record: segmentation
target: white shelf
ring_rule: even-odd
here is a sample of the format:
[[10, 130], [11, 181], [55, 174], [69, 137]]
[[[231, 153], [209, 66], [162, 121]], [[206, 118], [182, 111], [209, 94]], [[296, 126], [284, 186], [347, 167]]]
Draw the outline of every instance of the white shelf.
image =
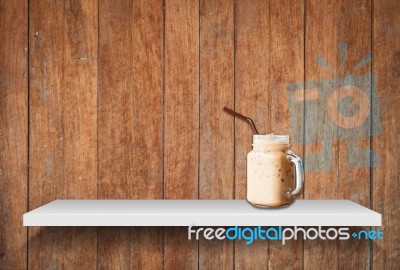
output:
[[187, 226], [191, 225], [196, 226], [381, 226], [381, 214], [373, 211], [348, 200], [298, 200], [289, 207], [277, 209], [263, 209], [254, 207], [244, 200], [56, 200], [23, 215], [23, 226]]

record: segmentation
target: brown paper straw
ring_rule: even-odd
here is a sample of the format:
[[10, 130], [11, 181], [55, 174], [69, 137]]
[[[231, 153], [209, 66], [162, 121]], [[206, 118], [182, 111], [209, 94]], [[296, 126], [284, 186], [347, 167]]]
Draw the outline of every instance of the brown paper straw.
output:
[[252, 119], [234, 111], [226, 107], [224, 107], [223, 110], [228, 113], [241, 119], [249, 123], [254, 134], [259, 134], [254, 123]]

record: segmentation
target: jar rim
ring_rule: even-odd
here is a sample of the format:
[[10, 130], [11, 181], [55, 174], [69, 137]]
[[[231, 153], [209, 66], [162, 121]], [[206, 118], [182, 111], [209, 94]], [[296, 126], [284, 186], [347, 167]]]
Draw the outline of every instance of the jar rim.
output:
[[282, 135], [268, 134], [264, 135], [256, 134], [258, 135], [253, 135], [253, 144], [285, 144], [289, 145], [290, 137], [289, 135]]

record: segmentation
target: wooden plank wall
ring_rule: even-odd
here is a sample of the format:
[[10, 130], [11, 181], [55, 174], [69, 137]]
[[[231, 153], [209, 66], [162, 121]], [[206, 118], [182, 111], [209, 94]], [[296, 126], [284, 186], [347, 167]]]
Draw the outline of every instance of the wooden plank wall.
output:
[[26, 2], [22, 2], [2, 0], [0, 4], [0, 30], [4, 33], [0, 43], [0, 221], [0, 268], [9, 269], [24, 269], [26, 265], [27, 247], [26, 243], [27, 237], [27, 230], [22, 225], [22, 214], [27, 211], [28, 193], [28, 91], [28, 68], [27, 55], [28, 37], [27, 20], [28, 6]]
[[378, 94], [381, 100], [382, 130], [382, 136], [378, 137], [372, 139], [372, 147], [381, 153], [381, 166], [377, 167], [372, 170], [372, 197], [373, 208], [382, 213], [384, 233], [387, 241], [374, 243], [372, 250], [372, 259], [374, 269], [392, 269], [399, 268], [400, 249], [398, 245], [400, 238], [399, 220], [400, 208], [400, 197], [397, 195], [400, 189], [397, 184], [400, 174], [400, 163], [395, 154], [400, 150], [400, 144], [395, 140], [391, 139], [392, 135], [398, 133], [400, 129], [400, 119], [398, 110], [400, 103], [400, 97], [398, 93], [400, 78], [400, 40], [395, 36], [399, 36], [400, 32], [399, 12], [400, 10], [398, 1], [391, 0], [389, 1], [381, 1], [373, 3], [373, 32], [372, 52], [373, 58], [372, 69], [376, 76], [377, 82]]
[[[0, 269], [284, 269], [314, 269], [327, 268], [350, 269], [396, 269], [400, 267], [399, 195], [400, 164], [397, 157], [400, 122], [397, 109], [400, 105], [398, 90], [400, 70], [400, 4], [397, 0], [278, 1], [246, 0], [242, 1], [204, 0], [194, 1], [172, 0], [42, 0], [8, 1], [0, 0], [0, 28], [3, 35], [0, 46]], [[369, 52], [373, 60], [350, 75], [373, 74], [380, 106], [371, 110], [380, 110], [382, 128], [380, 136], [368, 137], [368, 130], [350, 143], [380, 153], [380, 161], [349, 156], [357, 161], [372, 164], [376, 167], [349, 167], [348, 141], [334, 140], [332, 146], [332, 168], [327, 172], [306, 172], [305, 199], [350, 199], [383, 214], [384, 241], [293, 241], [284, 246], [279, 243], [258, 241], [247, 247], [242, 241], [187, 241], [187, 228], [22, 228], [22, 214], [57, 198], [118, 199], [244, 199], [246, 195], [246, 155], [251, 146], [251, 132], [245, 123], [233, 119], [221, 110], [223, 106], [229, 106], [254, 118], [260, 131], [293, 134], [288, 103], [287, 84], [293, 82], [307, 86], [308, 82], [322, 80], [322, 87], [340, 86], [340, 81], [332, 83], [323, 80], [346, 75]], [[317, 143], [308, 145], [297, 144], [292, 147], [299, 154], [313, 154], [324, 148]], [[303, 115], [297, 133], [307, 140], [307, 130], [316, 128], [313, 121]], [[317, 54], [338, 71], [336, 75], [316, 62]], [[311, 116], [319, 120], [325, 111], [314, 111]], [[312, 108], [306, 101], [301, 109], [306, 112]], [[340, 48], [347, 50], [345, 66]], [[375, 92], [373, 86], [369, 84], [371, 97]], [[369, 130], [373, 130], [375, 122], [371, 120]], [[331, 129], [336, 136], [339, 129]]]
[[[57, 198], [82, 198], [95, 199], [97, 195], [97, 78], [97, 31], [97, 1], [48, 1], [33, 1], [29, 3], [29, 136], [29, 209], [33, 209]], [[77, 268], [91, 268], [96, 267], [97, 243], [96, 231], [90, 228], [30, 228], [28, 232], [28, 257], [27, 266], [32, 269], [54, 269], [66, 267]]]

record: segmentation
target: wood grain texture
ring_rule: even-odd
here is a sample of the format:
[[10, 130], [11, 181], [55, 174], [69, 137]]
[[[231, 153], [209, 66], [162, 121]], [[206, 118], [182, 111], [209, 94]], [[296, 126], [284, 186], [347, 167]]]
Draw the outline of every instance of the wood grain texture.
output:
[[[215, 0], [213, 1], [200, 1], [200, 122], [199, 199], [234, 199], [234, 118], [221, 109], [225, 106], [234, 108], [234, 1]], [[232, 269], [234, 264], [233, 257], [233, 242], [228, 240], [222, 241], [217, 240], [211, 241], [202, 238], [199, 243], [199, 269], [211, 269], [217, 266], [221, 269]]]
[[[235, 22], [235, 43], [236, 48], [235, 67], [235, 110], [253, 119], [260, 134], [268, 134], [271, 130], [271, 87], [269, 79], [271, 74], [269, 69], [270, 53], [270, 30], [271, 26], [270, 17], [270, 6], [268, 2], [264, 1], [253, 1], [245, 0], [243, 1], [236, 1]], [[252, 138], [252, 132], [248, 124], [240, 120], [235, 120], [235, 199], [246, 199], [246, 161], [247, 153], [251, 150]], [[269, 241], [257, 241], [247, 246], [244, 241], [235, 241], [235, 268], [240, 269], [263, 269], [268, 265], [269, 259]]]
[[[96, 129], [97, 111], [97, 1], [30, 1], [29, 45], [30, 49], [29, 61], [30, 93], [30, 116], [29, 123], [30, 131], [29, 138], [30, 142], [29, 199], [29, 208], [33, 209], [55, 199], [68, 198], [95, 199], [97, 191], [97, 142]], [[28, 267], [34, 269], [58, 268], [74, 269], [78, 268], [92, 269], [96, 268], [96, 230], [92, 228], [31, 228], [29, 232], [29, 254]]]
[[0, 44], [0, 194], [0, 269], [26, 269], [26, 262], [27, 248], [26, 243], [27, 229], [22, 226], [22, 214], [27, 211], [28, 153], [28, 106], [27, 53], [27, 3], [23, 1], [0, 1], [0, 29], [3, 34]]
[[383, 1], [373, 1], [373, 72], [377, 81], [378, 96], [381, 102], [380, 106], [381, 110], [382, 124], [382, 135], [373, 137], [372, 143], [373, 149], [379, 152], [381, 156], [381, 165], [372, 171], [373, 183], [373, 209], [382, 214], [382, 227], [373, 228], [384, 231], [384, 241], [374, 241], [373, 246], [373, 269], [398, 269], [400, 265], [400, 207], [400, 199], [399, 195], [400, 189], [398, 182], [400, 178], [400, 162], [398, 156], [400, 150], [400, 146], [397, 135], [400, 130], [400, 120], [399, 116], [400, 98], [399, 94], [400, 72], [400, 42], [399, 38], [400, 32], [400, 6], [398, 1], [388, 0]]
[[188, 240], [188, 231], [187, 227], [165, 227], [164, 230], [164, 269], [198, 269], [198, 242], [195, 240]]
[[[289, 109], [287, 90], [288, 83], [302, 81], [304, 77], [304, 5], [303, 1], [281, 1], [278, 0], [270, 2], [269, 57], [268, 67], [269, 71], [269, 88], [272, 93], [269, 100], [271, 123], [271, 131], [276, 134], [289, 134], [291, 138], [291, 144], [293, 144], [293, 132], [290, 123], [290, 114], [294, 111]], [[303, 240], [288, 241], [284, 246], [278, 241], [271, 241], [269, 249], [269, 258], [268, 267], [271, 269], [302, 269], [303, 265]], [[302, 156], [303, 152], [302, 147], [292, 148], [297, 155]], [[302, 134], [301, 130], [298, 134]]]
[[199, 7], [197, 2], [193, 1], [188, 2], [181, 0], [166, 1], [165, 36], [165, 106], [164, 110], [165, 126], [165, 188], [164, 192], [165, 198], [172, 199], [177, 198], [181, 199], [198, 198], [199, 124]]
[[[99, 166], [98, 199], [154, 199], [162, 197], [162, 80], [163, 16], [162, 3], [158, 1], [101, 1], [99, 7], [99, 79], [100, 83], [98, 121]], [[100, 228], [98, 235], [98, 265], [100, 269], [158, 269], [162, 267], [162, 228], [156, 228]]]
[[[312, 0], [307, 0], [306, 5], [305, 54], [305, 81], [322, 79], [332, 77], [331, 71], [320, 67], [315, 60], [318, 54], [321, 54], [327, 62], [335, 67], [339, 67], [338, 47], [340, 40], [337, 38], [340, 13], [340, 6], [332, 1], [326, 1], [322, 3]], [[321, 119], [320, 134], [316, 136], [316, 143], [313, 145], [305, 145], [305, 155], [323, 150], [323, 146], [318, 149], [315, 146], [319, 144], [328, 143], [327, 149], [332, 149], [332, 156], [326, 153], [328, 159], [332, 158], [333, 161], [328, 161], [332, 167], [326, 172], [308, 172], [305, 176], [305, 184], [304, 199], [316, 199], [331, 198], [335, 196], [335, 187], [334, 183], [338, 181], [336, 174], [337, 168], [338, 147], [337, 142], [324, 142], [324, 136], [321, 134], [333, 134], [331, 137], [335, 136], [334, 129], [329, 126], [329, 120], [324, 119], [324, 111], [313, 111], [308, 103], [304, 103], [305, 109], [311, 115], [304, 120], [305, 126], [305, 132], [304, 136], [308, 136], [309, 130], [313, 130], [317, 128], [316, 123]], [[304, 242], [304, 269], [317, 269], [323, 265], [326, 269], [335, 269], [338, 263], [337, 258], [337, 242], [317, 240], [315, 241]], [[317, 99], [316, 104], [324, 109], [323, 101]], [[305, 160], [305, 166], [308, 166], [309, 161]], [[323, 167], [318, 164], [314, 167]], [[305, 87], [309, 87], [306, 82]], [[317, 159], [321, 163], [321, 159]]]
[[[344, 199], [349, 199], [357, 203], [366, 207], [371, 207], [370, 184], [371, 158], [369, 151], [371, 147], [369, 135], [372, 131], [372, 121], [365, 119], [369, 122], [367, 129], [360, 132], [352, 131], [352, 138], [340, 141], [338, 155], [338, 181], [335, 185], [335, 189], [337, 193], [333, 198]], [[364, 56], [371, 53], [371, 33], [372, 29], [371, 22], [371, 1], [367, 0], [348, 1], [342, 0], [340, 4], [342, 12], [340, 19], [341, 23], [338, 29], [340, 41], [348, 44], [345, 62], [339, 64], [344, 67], [340, 76], [363, 76], [357, 83], [359, 87], [363, 88], [368, 96], [371, 96], [372, 87], [370, 83], [371, 64], [367, 63], [358, 69], [353, 70]], [[350, 239], [347, 241], [339, 241], [338, 250], [338, 269], [369, 269], [371, 262], [369, 258], [370, 254], [368, 241], [361, 241], [357, 239]], [[358, 126], [358, 120], [354, 118], [349, 126]], [[352, 228], [353, 230], [370, 229], [365, 227]], [[367, 104], [359, 103], [360, 109], [369, 105]], [[362, 165], [356, 167], [351, 164], [355, 164]], [[355, 258], [353, 254], [358, 254]], [[354, 257], [348, 261], [349, 257]], [[361, 153], [367, 153], [365, 156]]]
[[[199, 163], [199, 5], [198, 1], [168, 0], [165, 4], [165, 66], [164, 133], [164, 199], [198, 199]], [[168, 228], [164, 230], [165, 250], [164, 263], [165, 269], [196, 269], [198, 265], [198, 242], [187, 240], [187, 228]]]
[[[309, 101], [305, 102], [306, 117], [305, 122], [305, 140], [312, 141], [315, 145], [306, 145], [305, 152], [308, 155], [317, 153], [325, 148], [331, 151], [321, 155], [322, 159], [306, 160], [306, 167], [312, 165], [319, 171], [306, 173], [306, 182], [305, 199], [318, 199], [322, 198], [341, 199], [349, 199], [368, 207], [370, 203], [370, 168], [369, 155], [357, 155], [359, 150], [355, 147], [360, 139], [365, 139], [366, 143], [361, 147], [368, 153], [370, 146], [368, 142], [368, 136], [371, 126], [359, 132], [355, 129], [341, 129], [334, 122], [338, 122], [340, 109], [330, 108], [327, 102], [332, 95], [329, 91], [337, 92], [339, 88], [354, 85], [358, 87], [366, 87], [367, 96], [370, 96], [369, 75], [370, 69], [366, 66], [355, 71], [353, 69], [362, 58], [370, 52], [371, 28], [371, 8], [368, 1], [351, 1], [343, 0], [338, 2], [326, 1], [307, 1], [306, 8], [306, 69], [305, 74], [306, 88], [313, 87], [311, 81], [317, 81], [319, 85], [319, 98], [313, 102]], [[304, 248], [304, 267], [313, 269], [322, 266], [329, 268], [352, 269], [365, 269], [369, 267], [369, 253], [367, 241], [351, 240], [345, 242], [337, 241], [306, 241]], [[318, 59], [323, 59], [331, 68], [324, 67]], [[333, 118], [327, 116], [330, 110], [337, 111]], [[368, 74], [357, 81], [352, 76]], [[321, 172], [325, 161], [329, 166], [325, 172]], [[317, 128], [319, 131], [313, 142], [312, 134]], [[351, 163], [356, 164], [361, 167], [352, 167]], [[340, 108], [340, 103], [333, 105]], [[353, 122], [352, 126], [356, 127], [357, 123]], [[346, 75], [348, 80], [343, 80]], [[345, 259], [351, 256], [351, 260]], [[369, 104], [359, 104], [364, 106]], [[316, 149], [317, 144], [320, 148]]]

